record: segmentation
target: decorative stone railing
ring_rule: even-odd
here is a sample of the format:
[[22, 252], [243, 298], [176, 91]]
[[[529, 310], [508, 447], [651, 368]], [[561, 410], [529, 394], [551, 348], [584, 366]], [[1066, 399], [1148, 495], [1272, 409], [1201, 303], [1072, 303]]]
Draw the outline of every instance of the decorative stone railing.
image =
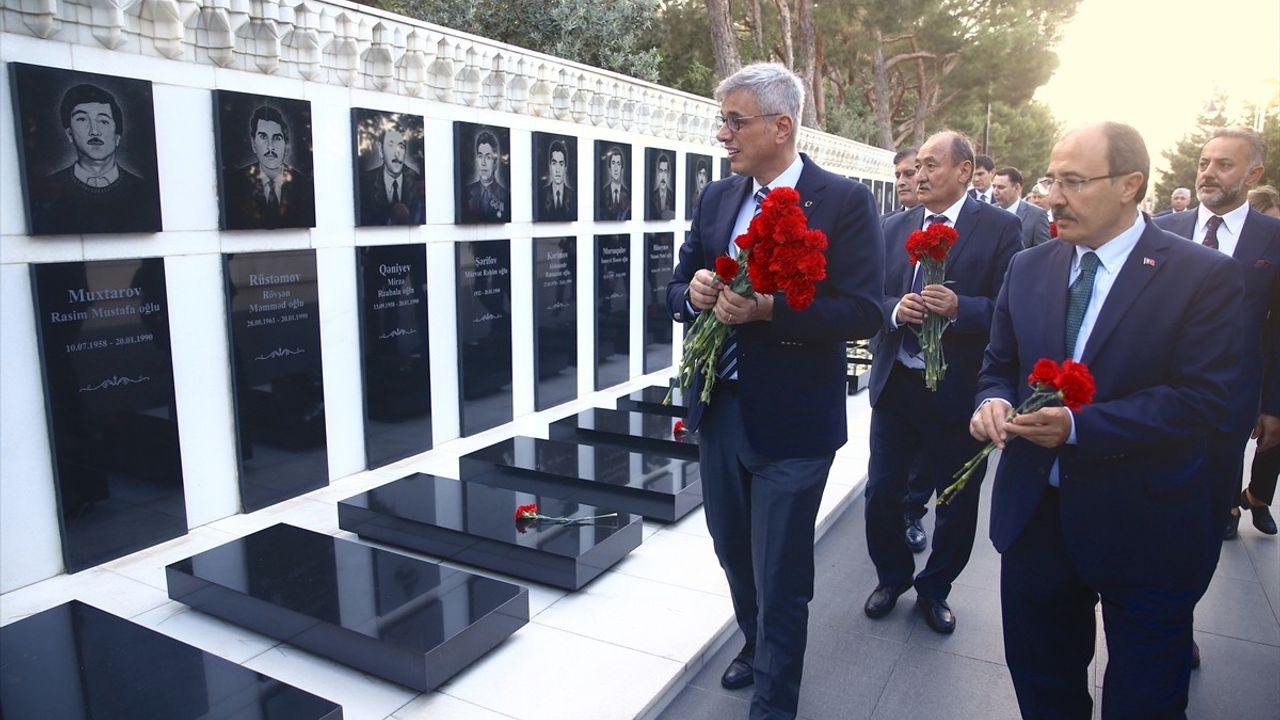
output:
[[[255, 0], [1, 0], [0, 31], [133, 53], [214, 65], [220, 67], [423, 98], [434, 101], [542, 117], [712, 145], [718, 106], [708, 99], [341, 0], [310, 1], [298, 3]], [[831, 169], [863, 177], [887, 178], [892, 174], [891, 152], [829, 134], [804, 128], [799, 148]]]

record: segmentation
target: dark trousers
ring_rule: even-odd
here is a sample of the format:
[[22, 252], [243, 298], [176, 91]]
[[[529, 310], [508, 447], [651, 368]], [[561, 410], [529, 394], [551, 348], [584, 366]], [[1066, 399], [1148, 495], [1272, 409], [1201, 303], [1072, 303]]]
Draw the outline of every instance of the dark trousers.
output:
[[[896, 364], [872, 414], [870, 434], [870, 458], [865, 509], [868, 550], [877, 570], [879, 585], [892, 587], [907, 584], [915, 573], [914, 553], [907, 547], [903, 531], [903, 499], [908, 491], [908, 477], [913, 465], [933, 492], [939, 492], [953, 481], [952, 475], [983, 446], [969, 435], [967, 422], [940, 421], [929, 413], [929, 393], [920, 374]], [[979, 465], [964, 492], [947, 505], [937, 507], [931, 552], [926, 565], [914, 581], [919, 596], [944, 600], [970, 558], [977, 522], [979, 490], [986, 464]]]
[[1088, 669], [1095, 652], [1095, 606], [1101, 598], [1108, 654], [1101, 716], [1106, 720], [1160, 720], [1185, 718], [1191, 659], [1192, 609], [1207, 586], [1158, 588], [1141, 586], [1093, 587], [1081, 577], [1068, 555], [1064, 541], [1058, 490], [1047, 489], [1023, 533], [1001, 557], [1001, 604], [1006, 658], [1023, 718], [1039, 720], [1088, 720], [1093, 716]]
[[908, 475], [908, 490], [903, 502], [904, 516], [919, 519], [924, 517], [927, 513], [926, 506], [934, 494], [934, 490], [931, 478], [920, 474], [918, 463], [913, 466]]
[[1269, 505], [1273, 503], [1277, 484], [1277, 477], [1280, 473], [1280, 444], [1256, 453], [1251, 468], [1250, 480], [1248, 488], [1255, 499]]
[[737, 621], [749, 647], [754, 649], [754, 695], [749, 716], [754, 720], [783, 720], [796, 716], [807, 638], [808, 603], [812, 599], [814, 582], [814, 527], [820, 501], [834, 454], [815, 458], [783, 459], [765, 457], [753, 451], [746, 438], [739, 400], [728, 383], [718, 386], [700, 425], [700, 462], [705, 514], [717, 557], [726, 574]]

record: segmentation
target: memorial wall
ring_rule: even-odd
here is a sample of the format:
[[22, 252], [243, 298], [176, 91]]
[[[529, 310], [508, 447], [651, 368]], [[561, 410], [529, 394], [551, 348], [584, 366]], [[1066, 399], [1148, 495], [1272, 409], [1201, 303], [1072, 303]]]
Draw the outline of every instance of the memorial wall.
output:
[[[135, 552], [228, 515], [261, 509], [363, 470], [375, 468], [670, 366], [680, 338], [665, 313], [662, 294], [701, 188], [729, 172], [714, 142], [716, 106], [712, 101], [341, 1], [280, 4], [269, 0], [64, 2], [60, 0], [0, 0], [0, 449], [0, 593]], [[823, 165], [867, 183], [886, 208], [892, 203], [890, 153], [806, 129], [800, 148]]]

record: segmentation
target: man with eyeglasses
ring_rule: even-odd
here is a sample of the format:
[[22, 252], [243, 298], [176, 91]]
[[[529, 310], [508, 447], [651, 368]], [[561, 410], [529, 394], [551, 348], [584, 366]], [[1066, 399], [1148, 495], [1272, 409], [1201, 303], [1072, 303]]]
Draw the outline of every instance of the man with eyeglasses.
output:
[[[880, 325], [878, 302], [883, 286], [882, 244], [874, 196], [866, 186], [826, 171], [796, 150], [804, 82], [780, 64], [753, 64], [722, 80], [715, 93], [722, 109], [717, 138], [725, 148], [734, 175], [706, 186], [668, 287], [667, 307], [677, 322], [692, 322], [699, 313], [712, 312], [734, 332], [720, 356], [719, 375], [710, 404], [700, 402], [701, 382], [695, 382], [687, 424], [698, 431], [705, 514], [717, 557], [725, 572], [744, 646], [720, 679], [727, 689], [755, 685], [749, 716], [756, 720], [796, 717], [807, 636], [808, 605], [814, 586], [814, 524], [834, 452], [846, 442], [846, 340], [870, 337]], [[739, 295], [714, 278], [717, 257], [738, 254], [734, 239], [744, 233], [769, 189], [794, 187], [809, 226], [827, 233], [826, 278], [818, 283], [813, 304], [804, 310], [790, 309], [782, 293]]]
[[[913, 587], [929, 628], [940, 633], [953, 633], [957, 620], [947, 601], [953, 583], [969, 560], [976, 531], [979, 498], [975, 487], [935, 511], [932, 551], [924, 567], [917, 575], [914, 556], [902, 531], [903, 501], [913, 467], [933, 495], [952, 482], [952, 474], [982, 447], [969, 436], [967, 425], [994, 303], [1011, 256], [1021, 248], [1018, 217], [965, 194], [976, 164], [970, 140], [957, 132], [945, 131], [931, 136], [917, 151], [915, 179], [920, 206], [884, 220], [885, 281], [881, 296], [882, 318], [880, 332], [872, 343], [873, 359], [869, 382], [872, 411], [865, 511], [868, 552], [876, 567], [877, 583], [864, 604], [864, 613], [873, 620], [885, 617], [895, 608], [898, 598]], [[946, 283], [925, 285], [922, 266], [909, 264], [905, 244], [910, 234], [938, 223], [954, 228], [959, 237], [947, 256]], [[928, 312], [949, 320], [942, 340], [947, 372], [933, 392], [925, 386], [923, 352], [916, 335]]]
[[[1191, 661], [1192, 609], [1207, 587], [1216, 558], [1221, 510], [1212, 505], [1206, 439], [1225, 417], [1231, 384], [1238, 373], [1242, 283], [1238, 262], [1157, 228], [1137, 209], [1147, 189], [1150, 160], [1141, 136], [1128, 125], [1101, 122], [1067, 134], [1051, 150], [1047, 181], [1061, 242], [1042, 244], [1017, 254], [1012, 260], [994, 314], [970, 430], [976, 439], [1004, 448], [992, 491], [990, 534], [1001, 560], [1001, 602], [1005, 656], [1024, 718], [1093, 718], [1089, 668], [1094, 656], [1097, 604], [1101, 601], [1108, 653], [1101, 718], [1185, 718]], [[1010, 410], [1031, 395], [1026, 379], [1038, 359], [1083, 361], [1097, 382], [1094, 400], [1074, 411], [1057, 405], [1009, 419]]]

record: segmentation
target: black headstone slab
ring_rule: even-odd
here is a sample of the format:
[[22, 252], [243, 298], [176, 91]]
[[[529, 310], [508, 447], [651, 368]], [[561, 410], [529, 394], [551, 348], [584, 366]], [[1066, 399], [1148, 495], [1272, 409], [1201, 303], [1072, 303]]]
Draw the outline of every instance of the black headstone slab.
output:
[[76, 600], [0, 627], [0, 717], [16, 720], [86, 720], [92, 718], [161, 718], [171, 720], [337, 720], [343, 717], [341, 706]]
[[698, 462], [653, 453], [518, 436], [464, 455], [460, 459], [461, 479], [577, 502], [608, 507], [662, 521], [675, 521], [701, 504], [702, 496]]
[[594, 388], [598, 390], [625, 382], [630, 378], [630, 235], [596, 235], [596, 276], [595, 331], [596, 357]]
[[529, 621], [528, 591], [522, 587], [281, 523], [167, 566], [168, 596], [191, 607], [367, 673], [423, 691], [430, 691], [489, 651]]
[[670, 391], [671, 395], [671, 404], [664, 404], [664, 399], [668, 396], [669, 387], [654, 385], [635, 391], [617, 400], [616, 407], [619, 410], [665, 415], [676, 418], [686, 417], [688, 413], [688, 403], [685, 399], [685, 392], [679, 388]]
[[431, 404], [427, 306], [426, 258], [424, 245], [364, 246], [358, 249], [360, 288], [360, 309], [365, 397], [365, 453], [368, 467], [372, 469], [432, 448]]
[[672, 276], [674, 265], [674, 233], [646, 233], [645, 238], [645, 283], [643, 340], [644, 344], [643, 371], [647, 373], [672, 366], [673, 357], [672, 353], [673, 321], [666, 304], [666, 287]]
[[639, 450], [695, 461], [699, 460], [699, 450], [695, 435], [675, 433], [675, 424], [680, 421], [667, 415], [597, 408], [592, 408], [549, 424], [549, 439]]
[[641, 544], [642, 531], [640, 517], [620, 512], [616, 517], [566, 524], [543, 521], [516, 521], [515, 512], [520, 505], [536, 503], [540, 514], [555, 517], [589, 518], [617, 511], [478, 484], [417, 473], [338, 503], [339, 527], [369, 539], [497, 572], [577, 591]]
[[226, 256], [227, 296], [239, 445], [241, 505], [247, 513], [327, 485], [328, 478], [317, 275], [314, 250], [234, 254]]
[[535, 383], [534, 392], [536, 410], [542, 410], [575, 399], [577, 395], [577, 300], [576, 237], [559, 237], [555, 238], [537, 238], [533, 240], [533, 299]]
[[461, 434], [465, 437], [503, 424], [513, 419], [510, 245], [508, 240], [457, 242], [455, 248], [457, 267], [457, 306]]
[[32, 277], [40, 338], [64, 559], [68, 572], [75, 572], [185, 534], [187, 527], [172, 368], [164, 260], [146, 259], [32, 265]]

